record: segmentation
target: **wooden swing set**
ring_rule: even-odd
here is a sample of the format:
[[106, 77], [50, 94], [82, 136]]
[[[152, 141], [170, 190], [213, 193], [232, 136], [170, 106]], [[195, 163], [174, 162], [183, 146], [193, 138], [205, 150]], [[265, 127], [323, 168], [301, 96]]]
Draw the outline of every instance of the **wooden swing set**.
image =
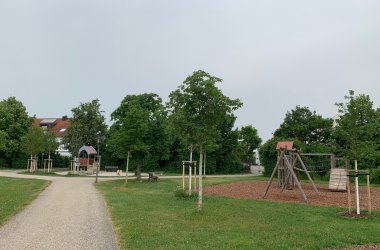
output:
[[[302, 159], [298, 150], [294, 148], [294, 143], [291, 141], [281, 141], [277, 143], [276, 149], [278, 154], [278, 158], [277, 163], [267, 184], [262, 194], [262, 197], [265, 198], [275, 176], [277, 172], [278, 178], [278, 184], [282, 191], [282, 192], [286, 189], [292, 189], [297, 186], [303, 198], [306, 203], [309, 202], [300, 182], [295, 172], [297, 170], [305, 173], [312, 185], [315, 193], [319, 196], [320, 194], [309, 173]], [[297, 168], [297, 163], [300, 163], [301, 168]]]

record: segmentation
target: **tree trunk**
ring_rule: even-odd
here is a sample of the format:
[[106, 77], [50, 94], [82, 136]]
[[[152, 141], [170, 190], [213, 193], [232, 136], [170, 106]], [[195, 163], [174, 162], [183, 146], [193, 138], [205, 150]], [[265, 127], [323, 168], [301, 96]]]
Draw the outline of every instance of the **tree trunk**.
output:
[[200, 149], [200, 155], [199, 172], [199, 180], [198, 197], [198, 211], [201, 211], [202, 209], [203, 198], [202, 196], [203, 192], [202, 183], [203, 171], [202, 167], [203, 163], [203, 147], [201, 144]]
[[136, 179], [139, 181], [141, 181], [141, 163], [138, 163], [136, 171]]
[[127, 158], [126, 173], [125, 186], [127, 186], [128, 182], [128, 177], [129, 165], [130, 151], [128, 151]]

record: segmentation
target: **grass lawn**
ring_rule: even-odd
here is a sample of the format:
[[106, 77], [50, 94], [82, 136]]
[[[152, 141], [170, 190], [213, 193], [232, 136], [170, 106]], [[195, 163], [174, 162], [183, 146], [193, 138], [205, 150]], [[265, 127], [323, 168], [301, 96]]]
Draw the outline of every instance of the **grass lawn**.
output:
[[[113, 221], [117, 231], [122, 249], [315, 249], [332, 248], [369, 243], [379, 243], [380, 221], [380, 213], [376, 212], [372, 219], [353, 219], [341, 218], [337, 213], [345, 209], [263, 201], [243, 200], [219, 197], [204, 197], [204, 211], [200, 213], [196, 212], [197, 202], [195, 198], [179, 198], [174, 195], [175, 191], [182, 183], [178, 180], [160, 180], [156, 182], [138, 182], [130, 181], [128, 189], [124, 187], [122, 180], [101, 182], [97, 187], [103, 192], [111, 212]], [[204, 179], [207, 185], [248, 178], [210, 178]]]
[[0, 177], [0, 226], [9, 218], [21, 210], [32, 201], [36, 198], [38, 194], [48, 186], [49, 182], [42, 180], [20, 179], [14, 178]]

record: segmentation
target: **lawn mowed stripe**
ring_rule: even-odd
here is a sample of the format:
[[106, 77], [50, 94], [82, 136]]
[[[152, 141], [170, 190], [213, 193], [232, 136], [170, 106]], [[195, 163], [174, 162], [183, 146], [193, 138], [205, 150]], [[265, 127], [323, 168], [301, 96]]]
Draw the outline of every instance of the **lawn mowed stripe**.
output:
[[21, 210], [38, 196], [38, 194], [48, 186], [49, 182], [43, 180], [21, 179], [16, 178], [0, 177], [0, 226], [8, 219], [15, 214]]
[[[178, 180], [160, 180], [156, 182], [140, 182], [131, 181], [128, 188], [124, 188], [124, 182], [120, 180], [100, 183], [98, 187], [105, 194], [119, 238], [122, 249], [286, 249], [316, 249], [331, 248], [368, 243], [379, 243], [378, 232], [380, 232], [380, 215], [377, 211], [372, 219], [352, 219], [342, 218], [337, 214], [345, 209], [329, 207], [323, 207], [295, 204], [264, 201], [243, 200], [221, 197], [204, 197], [204, 210], [200, 213], [196, 212], [197, 202], [195, 198], [181, 198], [174, 196], [174, 192], [182, 183]], [[226, 182], [228, 178], [215, 180], [210, 178], [205, 180], [206, 184]]]

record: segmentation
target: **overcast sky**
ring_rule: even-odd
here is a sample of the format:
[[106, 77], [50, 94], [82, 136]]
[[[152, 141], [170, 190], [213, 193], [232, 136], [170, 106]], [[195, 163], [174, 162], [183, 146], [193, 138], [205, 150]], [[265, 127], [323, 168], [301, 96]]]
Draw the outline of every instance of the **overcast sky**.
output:
[[380, 1], [351, 0], [283, 1], [195, 0], [150, 1], [138, 0], [0, 0], [0, 100], [14, 95], [25, 104], [30, 115], [41, 117], [58, 117], [71, 114], [70, 110], [81, 103], [98, 97], [107, 116], [118, 106], [125, 95], [154, 92], [166, 100], [169, 93], [195, 70], [202, 69], [224, 80], [220, 87], [230, 98], [240, 98], [245, 105], [237, 112], [237, 126], [251, 124], [257, 128], [261, 137], [267, 140], [282, 121], [286, 112], [298, 105], [307, 106], [326, 117], [331, 117], [338, 113], [334, 103], [342, 100], [350, 88], [359, 93], [369, 94], [377, 108], [380, 104]]

